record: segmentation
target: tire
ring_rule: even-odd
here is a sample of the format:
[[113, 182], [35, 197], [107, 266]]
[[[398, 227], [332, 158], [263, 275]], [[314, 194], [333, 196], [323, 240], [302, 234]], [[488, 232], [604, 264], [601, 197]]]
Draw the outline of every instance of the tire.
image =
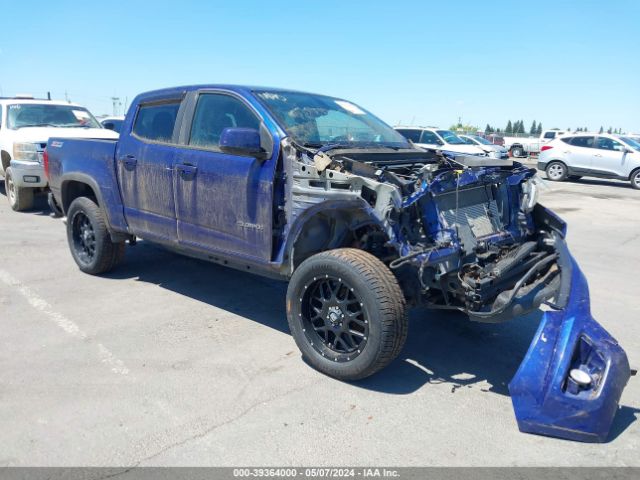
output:
[[372, 255], [361, 250], [344, 248], [323, 252], [306, 259], [295, 271], [290, 281], [287, 292], [287, 314], [290, 330], [303, 356], [311, 366], [323, 373], [340, 380], [357, 380], [370, 376], [388, 365], [402, 351], [407, 335], [408, 325], [405, 298], [395, 277], [383, 263]]
[[125, 242], [113, 243], [104, 220], [103, 212], [100, 208], [92, 199], [85, 197], [79, 197], [72, 202], [67, 213], [67, 237], [70, 250], [73, 257], [80, 270], [86, 273], [95, 275], [109, 271], [121, 262], [124, 256]]
[[524, 153], [524, 149], [521, 147], [514, 147], [511, 149], [511, 153], [513, 157], [520, 158], [525, 156]]
[[34, 190], [30, 188], [17, 187], [14, 182], [12, 169], [10, 167], [5, 170], [5, 188], [7, 197], [11, 208], [15, 211], [24, 211], [33, 208], [34, 200]]
[[630, 181], [632, 188], [636, 189], [640, 189], [640, 169], [638, 169], [633, 172], [632, 173], [630, 177]]
[[552, 181], [565, 181], [568, 177], [568, 170], [565, 164], [561, 162], [557, 161], [553, 161], [546, 165], [545, 171], [547, 178]]

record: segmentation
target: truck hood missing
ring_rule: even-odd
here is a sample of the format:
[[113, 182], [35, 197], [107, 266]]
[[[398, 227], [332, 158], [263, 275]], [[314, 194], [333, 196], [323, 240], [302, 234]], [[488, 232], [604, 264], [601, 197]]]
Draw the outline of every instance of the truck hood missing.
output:
[[[546, 305], [551, 311], [545, 313], [537, 335], [510, 387], [518, 425], [522, 431], [586, 441], [605, 441], [623, 388], [631, 374], [625, 354], [612, 337], [590, 316], [586, 280], [569, 254], [564, 239], [566, 224], [538, 203], [535, 170], [514, 162], [480, 157], [458, 157], [442, 152], [379, 146], [327, 145], [317, 149], [300, 146], [287, 137], [282, 143], [286, 175], [285, 232], [297, 238], [291, 261], [296, 265], [318, 248], [331, 248], [331, 244], [315, 245], [316, 238], [343, 239], [351, 235], [353, 243], [382, 259], [393, 270], [410, 302], [436, 309], [455, 309], [467, 314], [472, 321], [498, 323]], [[313, 231], [308, 240], [293, 228], [299, 216], [308, 219], [314, 215]]]

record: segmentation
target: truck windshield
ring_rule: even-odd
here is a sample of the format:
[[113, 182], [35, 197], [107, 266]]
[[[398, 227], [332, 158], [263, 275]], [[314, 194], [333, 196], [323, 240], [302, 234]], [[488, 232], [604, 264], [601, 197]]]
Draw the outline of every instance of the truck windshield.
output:
[[297, 92], [267, 91], [254, 92], [285, 130], [296, 142], [309, 147], [319, 147], [329, 144], [345, 144], [366, 147], [386, 146], [404, 148], [410, 148], [410, 144], [404, 137], [373, 115], [350, 102], [330, 97]]
[[451, 131], [447, 130], [437, 130], [438, 135], [440, 135], [447, 144], [460, 145], [462, 145], [466, 143], [459, 137]]
[[86, 108], [69, 105], [41, 104], [8, 104], [7, 125], [9, 129], [18, 129], [28, 127], [66, 127], [89, 128], [103, 128]]

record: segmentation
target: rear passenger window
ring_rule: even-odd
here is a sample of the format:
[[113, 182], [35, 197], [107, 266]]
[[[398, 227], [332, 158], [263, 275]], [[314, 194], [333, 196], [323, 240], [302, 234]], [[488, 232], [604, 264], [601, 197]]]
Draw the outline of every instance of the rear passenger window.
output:
[[544, 138], [547, 139], [554, 139], [556, 136], [556, 132], [554, 131], [550, 132], [546, 132], [544, 135]]
[[581, 137], [583, 136], [579, 137], [575, 137], [571, 138], [571, 140], [570, 144], [574, 146], [586, 148], [594, 148], [594, 143], [595, 137], [591, 136], [587, 136]]
[[260, 122], [256, 115], [241, 101], [233, 96], [221, 94], [201, 94], [198, 99], [191, 129], [189, 144], [195, 146], [216, 150], [219, 150], [220, 137], [224, 129], [237, 127], [259, 129]]
[[179, 107], [179, 103], [170, 103], [167, 104], [143, 105], [139, 108], [133, 128], [133, 134], [143, 139], [160, 142], [171, 142], [178, 112]]
[[398, 129], [397, 131], [402, 135], [409, 140], [410, 140], [415, 143], [419, 143], [420, 139], [420, 135], [421, 131], [420, 130], [412, 129]]

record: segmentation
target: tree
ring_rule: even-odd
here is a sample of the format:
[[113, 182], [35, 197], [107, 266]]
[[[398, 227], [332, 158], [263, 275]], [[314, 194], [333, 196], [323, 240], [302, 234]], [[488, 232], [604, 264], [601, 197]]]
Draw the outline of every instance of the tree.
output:
[[599, 130], [599, 132], [601, 135], [604, 131], [603, 127], [601, 126]]
[[588, 127], [584, 127], [583, 130], [583, 132], [588, 132], [589, 131]]
[[540, 136], [542, 134], [543, 128], [542, 124], [540, 121], [538, 124], [536, 135]]
[[534, 119], [533, 121], [529, 131], [530, 135], [535, 135], [537, 130], [537, 127], [536, 122]]
[[579, 126], [576, 131], [577, 132], [581, 132], [582, 130]]
[[512, 134], [514, 132], [513, 127], [511, 120], [509, 120], [505, 129], [505, 133], [508, 135]]
[[611, 134], [612, 132], [612, 127], [609, 127], [607, 131], [608, 134]]

